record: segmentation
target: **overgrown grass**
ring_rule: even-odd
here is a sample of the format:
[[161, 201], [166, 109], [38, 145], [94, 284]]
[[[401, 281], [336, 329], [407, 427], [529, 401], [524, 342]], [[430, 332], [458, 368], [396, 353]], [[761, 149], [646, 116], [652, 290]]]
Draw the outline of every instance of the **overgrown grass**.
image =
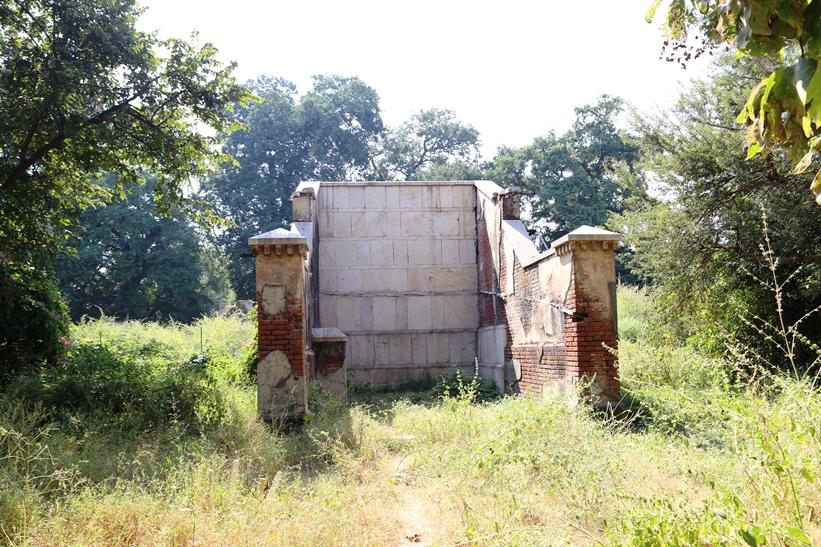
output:
[[433, 544], [488, 544], [511, 545], [580, 544], [686, 545], [701, 544], [798, 544], [821, 541], [819, 466], [821, 397], [806, 384], [780, 376], [756, 383], [743, 382], [731, 364], [702, 356], [691, 348], [653, 346], [639, 318], [647, 296], [629, 292], [634, 308], [623, 304], [626, 290], [620, 290], [620, 328], [635, 320], [634, 335], [620, 345], [621, 378], [633, 417], [618, 422], [597, 416], [570, 394], [556, 394], [544, 401], [510, 397], [479, 403], [475, 389], [450, 389], [446, 398], [432, 393], [358, 394], [350, 408], [315, 393], [316, 410], [299, 434], [273, 433], [255, 419], [255, 390], [244, 381], [242, 361], [253, 326], [236, 320], [210, 319], [203, 322], [203, 350], [199, 346], [199, 326], [96, 322], [81, 325], [74, 334], [74, 344], [100, 346], [140, 368], [156, 371], [203, 353], [211, 357], [204, 365], [224, 401], [224, 413], [212, 421], [190, 423], [172, 412], [163, 423], [135, 420], [145, 427], [111, 427], [111, 417], [92, 412], [61, 412], [7, 396], [0, 400], [0, 540], [10, 544], [229, 544], [388, 545], [417, 540]]

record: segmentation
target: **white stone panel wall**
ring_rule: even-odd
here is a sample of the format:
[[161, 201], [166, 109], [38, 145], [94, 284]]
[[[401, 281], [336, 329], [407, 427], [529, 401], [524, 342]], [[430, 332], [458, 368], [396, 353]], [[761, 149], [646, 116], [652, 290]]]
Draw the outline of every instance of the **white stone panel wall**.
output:
[[352, 382], [385, 385], [418, 378], [427, 371], [433, 375], [445, 372], [449, 366], [472, 367], [477, 353], [475, 332], [478, 327], [476, 212], [476, 189], [472, 183], [352, 182], [348, 183], [322, 183], [318, 193], [319, 271], [319, 320], [322, 327], [338, 327], [348, 335], [348, 363]]

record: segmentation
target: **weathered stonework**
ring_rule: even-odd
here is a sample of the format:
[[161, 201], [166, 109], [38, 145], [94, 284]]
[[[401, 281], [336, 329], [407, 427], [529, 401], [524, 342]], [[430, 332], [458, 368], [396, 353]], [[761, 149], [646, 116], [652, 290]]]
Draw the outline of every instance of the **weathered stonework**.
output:
[[[491, 181], [455, 181], [451, 182], [342, 182], [301, 184], [293, 196], [295, 222], [290, 230], [280, 229], [250, 239], [257, 261], [257, 300], [259, 312], [260, 392], [260, 413], [266, 418], [282, 412], [296, 415], [307, 411], [305, 382], [315, 380], [345, 400], [348, 384], [387, 386], [446, 373], [456, 366], [469, 373], [478, 358], [480, 373], [505, 390], [539, 396], [548, 388], [586, 381], [592, 399], [611, 402], [619, 398], [618, 374], [612, 350], [616, 347], [614, 254], [620, 235], [584, 226], [553, 242], [550, 249], [539, 253], [520, 220], [518, 189], [503, 189]], [[279, 356], [273, 364], [265, 359], [274, 352], [288, 360], [288, 371]]]

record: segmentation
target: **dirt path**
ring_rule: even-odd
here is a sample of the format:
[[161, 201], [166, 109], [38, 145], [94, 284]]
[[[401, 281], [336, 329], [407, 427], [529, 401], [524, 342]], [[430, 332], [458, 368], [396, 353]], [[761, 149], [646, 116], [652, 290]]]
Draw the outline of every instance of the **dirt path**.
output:
[[441, 512], [436, 502], [416, 485], [411, 468], [413, 461], [412, 456], [399, 454], [392, 457], [389, 464], [396, 482], [397, 496], [399, 504], [396, 510], [400, 523], [397, 545], [431, 545], [436, 535], [437, 525]]

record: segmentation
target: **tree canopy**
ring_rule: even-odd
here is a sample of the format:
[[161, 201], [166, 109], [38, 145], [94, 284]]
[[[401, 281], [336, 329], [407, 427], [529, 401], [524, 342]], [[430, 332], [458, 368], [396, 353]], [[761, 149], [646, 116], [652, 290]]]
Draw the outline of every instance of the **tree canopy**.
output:
[[[746, 125], [747, 159], [783, 146], [795, 166], [793, 172], [799, 174], [809, 169], [821, 150], [821, 34], [821, 0], [737, 0], [731, 1], [711, 0], [705, 1], [671, 0], [664, 27], [674, 44], [667, 44], [671, 51], [684, 52], [685, 59], [690, 58], [693, 47], [698, 55], [705, 45], [730, 44], [742, 55], [766, 58], [773, 67], [751, 90], [735, 121]], [[821, 206], [821, 169], [813, 177], [810, 187]], [[648, 21], [652, 20], [662, 0], [655, 0], [647, 16]], [[673, 54], [671, 60], [682, 56]]]
[[434, 108], [417, 112], [401, 125], [388, 131], [377, 139], [372, 152], [370, 169], [366, 177], [375, 180], [412, 180], [421, 176], [423, 172], [437, 166], [437, 171], [445, 173], [444, 166], [457, 162], [465, 166], [475, 166], [478, 162], [479, 133], [476, 129], [458, 120], [454, 111]]
[[615, 124], [615, 119], [623, 108], [622, 100], [603, 95], [596, 103], [576, 108], [576, 117], [569, 131], [560, 136], [553, 133], [537, 138], [528, 146], [516, 149], [503, 147], [493, 161], [488, 176], [507, 186], [519, 186], [524, 190], [533, 224], [533, 228], [548, 239], [554, 239], [583, 224], [602, 225], [606, 223], [609, 212], [621, 210], [624, 200], [636, 193], [644, 195], [643, 183], [630, 186], [621, 185], [614, 174], [622, 165], [629, 171], [638, 159], [638, 147], [624, 141]]
[[[87, 209], [81, 216], [76, 229], [76, 237], [69, 242], [72, 253], [59, 259], [56, 270], [62, 293], [67, 297], [72, 319], [77, 320], [84, 315], [95, 317], [101, 313], [122, 319], [173, 320], [189, 322], [214, 311], [227, 297], [227, 280], [220, 276], [219, 258], [214, 249], [209, 248], [190, 220], [179, 211], [166, 215], [157, 214], [153, 181], [128, 191], [125, 199], [115, 198], [112, 203]], [[110, 175], [105, 182], [112, 187], [117, 184]]]
[[357, 78], [326, 75], [315, 77], [313, 87], [301, 98], [293, 84], [282, 79], [263, 77], [248, 84], [261, 99], [258, 103], [236, 108], [232, 119], [245, 128], [228, 136], [223, 150], [237, 160], [224, 163], [220, 172], [207, 182], [207, 194], [222, 217], [231, 221], [233, 225], [216, 233], [216, 240], [228, 257], [231, 283], [240, 298], [254, 297], [253, 278], [253, 261], [246, 258], [248, 237], [284, 225], [291, 217], [290, 197], [300, 180], [343, 180], [367, 168], [370, 158], [370, 143], [383, 129], [377, 93]]
[[[771, 290], [757, 280], [771, 278], [760, 246], [768, 236], [783, 278], [792, 277], [784, 292], [782, 303], [786, 320], [794, 321], [821, 304], [821, 233], [805, 227], [821, 224], [821, 209], [805, 195], [811, 174], [791, 174], [790, 160], [780, 151], [748, 160], [743, 150], [744, 129], [732, 123], [739, 105], [743, 104], [750, 82], [759, 80], [764, 70], [750, 59], [734, 60], [723, 58], [709, 77], [695, 82], [669, 113], [635, 119], [633, 132], [642, 155], [640, 166], [655, 182], [666, 201], [633, 208], [611, 218], [610, 227], [625, 234], [625, 241], [634, 252], [628, 255], [631, 269], [653, 283], [667, 322], [681, 329], [675, 335], [685, 338], [692, 335], [702, 347], [722, 348], [729, 337], [775, 362], [782, 357], [738, 317], [748, 314], [775, 321]], [[814, 314], [801, 325], [805, 332], [819, 332], [821, 324]], [[762, 227], [762, 212], [767, 212], [767, 233]]]
[[[156, 206], [167, 213], [172, 205], [184, 203], [187, 183], [202, 177], [226, 158], [219, 148], [219, 136], [232, 128], [231, 108], [248, 101], [250, 94], [233, 80], [233, 66], [218, 62], [215, 47], [177, 39], [160, 40], [156, 35], [138, 31], [134, 24], [140, 12], [133, 0], [17, 0], [0, 2], [0, 221], [0, 306], [6, 313], [0, 316], [0, 347], [7, 361], [35, 360], [57, 354], [62, 304], [55, 297], [50, 259], [71, 234], [72, 224], [85, 208], [142, 181], [144, 171], [156, 173]], [[23, 331], [13, 322], [26, 313], [40, 322]], [[98, 184], [99, 174], [115, 173], [117, 183], [113, 188]], [[19, 348], [51, 348], [46, 352], [22, 352]], [[46, 341], [39, 333], [53, 333]]]

